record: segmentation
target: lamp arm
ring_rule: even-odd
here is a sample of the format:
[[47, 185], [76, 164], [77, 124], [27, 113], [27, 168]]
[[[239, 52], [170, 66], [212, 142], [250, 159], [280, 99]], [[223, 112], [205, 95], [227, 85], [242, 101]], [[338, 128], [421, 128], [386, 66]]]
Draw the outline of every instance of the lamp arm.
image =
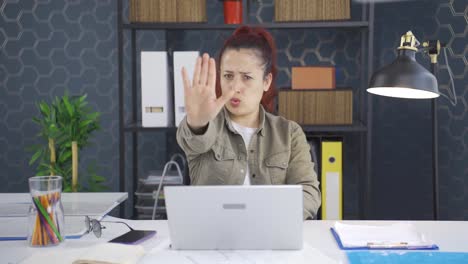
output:
[[451, 86], [452, 89], [451, 90], [447, 90], [449, 91], [449, 95], [454, 99], [452, 100], [443, 94], [443, 96], [447, 98], [451, 103], [454, 107], [457, 103], [457, 98], [454, 83], [453, 73], [448, 62], [447, 50], [444, 46], [443, 51], [447, 68], [449, 75]]
[[454, 106], [457, 104], [457, 98], [454, 83], [453, 73], [448, 62], [448, 60], [446, 44], [442, 43], [438, 40], [432, 40], [428, 41], [424, 41], [422, 45], [423, 47], [418, 50], [423, 52], [428, 55], [431, 59], [431, 72], [437, 77], [438, 66], [437, 68], [438, 60], [438, 56], [442, 50], [444, 54], [445, 63], [447, 66], [447, 70], [449, 74], [451, 89], [448, 90], [448, 96], [442, 93], [439, 94], [444, 97]]

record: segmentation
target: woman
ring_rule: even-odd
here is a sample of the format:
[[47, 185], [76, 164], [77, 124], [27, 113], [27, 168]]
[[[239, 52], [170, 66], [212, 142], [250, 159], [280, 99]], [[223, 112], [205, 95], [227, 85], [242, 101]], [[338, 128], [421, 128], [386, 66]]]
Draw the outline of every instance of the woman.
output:
[[176, 139], [188, 158], [191, 183], [195, 185], [216, 185], [299, 184], [303, 185], [304, 219], [315, 218], [321, 202], [319, 185], [311, 160], [308, 143], [300, 126], [294, 122], [268, 113], [273, 111], [274, 98], [276, 94], [274, 83], [277, 71], [276, 62], [276, 49], [271, 35], [263, 29], [244, 26], [237, 29], [226, 41], [220, 52], [218, 70], [214, 59], [205, 54], [197, 59], [192, 83], [183, 67], [182, 72], [185, 90], [186, 117], [179, 126]]

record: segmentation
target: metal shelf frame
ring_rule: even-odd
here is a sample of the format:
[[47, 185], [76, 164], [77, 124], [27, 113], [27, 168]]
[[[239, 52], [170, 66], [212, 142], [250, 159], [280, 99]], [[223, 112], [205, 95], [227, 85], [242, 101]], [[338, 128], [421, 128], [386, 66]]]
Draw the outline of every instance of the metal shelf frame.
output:
[[[119, 177], [120, 191], [128, 192], [134, 196], [138, 179], [138, 133], [142, 132], [163, 131], [174, 132], [177, 127], [159, 128], [149, 128], [141, 126], [141, 121], [137, 120], [138, 115], [137, 80], [137, 72], [136, 57], [137, 53], [136, 42], [136, 32], [140, 30], [163, 30], [166, 35], [166, 39], [168, 43], [168, 32], [182, 30], [233, 30], [240, 25], [235, 25], [196, 23], [123, 23], [123, 0], [118, 0], [117, 5], [118, 40], [118, 54], [119, 118]], [[359, 217], [367, 220], [370, 214], [371, 180], [371, 164], [372, 112], [372, 100], [366, 89], [373, 69], [374, 33], [374, 3], [361, 3], [362, 13], [360, 21], [337, 21], [249, 24], [248, 22], [249, 0], [242, 0], [244, 5], [243, 21], [249, 26], [259, 26], [269, 29], [321, 29], [319, 28], [357, 30], [361, 35], [361, 66], [360, 87], [356, 87], [359, 105], [358, 118], [353, 125], [337, 126], [302, 126], [307, 136], [321, 133], [343, 135], [350, 133], [359, 133], [361, 145], [359, 171], [363, 173], [359, 179], [360, 196]], [[132, 110], [130, 124], [126, 124], [124, 108], [125, 89], [124, 82], [123, 44], [126, 30], [131, 32], [131, 94]], [[131, 177], [133, 181], [134, 190], [129, 191], [126, 185], [126, 166], [125, 162], [126, 144], [126, 133], [132, 133], [132, 165], [133, 169]], [[125, 217], [125, 209], [122, 205], [120, 212], [121, 217]], [[174, 93], [172, 89], [168, 95], [174, 100]], [[133, 217], [137, 211], [133, 205]], [[169, 81], [172, 86], [172, 75]], [[172, 69], [172, 61], [169, 65]]]

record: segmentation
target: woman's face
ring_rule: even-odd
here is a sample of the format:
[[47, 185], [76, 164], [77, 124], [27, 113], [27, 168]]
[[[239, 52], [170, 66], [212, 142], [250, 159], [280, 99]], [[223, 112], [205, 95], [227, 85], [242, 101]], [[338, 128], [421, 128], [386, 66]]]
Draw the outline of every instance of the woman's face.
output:
[[251, 49], [229, 49], [224, 51], [221, 59], [220, 68], [220, 81], [222, 93], [224, 93], [230, 89], [234, 90], [235, 94], [226, 105], [230, 113], [236, 117], [248, 116], [257, 113], [259, 109], [259, 105], [264, 92], [268, 90], [270, 86], [272, 78], [271, 72], [265, 78], [263, 62], [255, 50]]

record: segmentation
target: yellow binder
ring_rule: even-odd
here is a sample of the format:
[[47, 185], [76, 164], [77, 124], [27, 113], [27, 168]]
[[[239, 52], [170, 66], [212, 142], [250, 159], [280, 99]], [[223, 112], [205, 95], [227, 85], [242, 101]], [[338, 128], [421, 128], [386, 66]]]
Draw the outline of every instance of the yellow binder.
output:
[[321, 174], [322, 204], [322, 219], [335, 220], [342, 220], [342, 142], [338, 141], [324, 141], [322, 144], [322, 148], [321, 163], [322, 167]]

